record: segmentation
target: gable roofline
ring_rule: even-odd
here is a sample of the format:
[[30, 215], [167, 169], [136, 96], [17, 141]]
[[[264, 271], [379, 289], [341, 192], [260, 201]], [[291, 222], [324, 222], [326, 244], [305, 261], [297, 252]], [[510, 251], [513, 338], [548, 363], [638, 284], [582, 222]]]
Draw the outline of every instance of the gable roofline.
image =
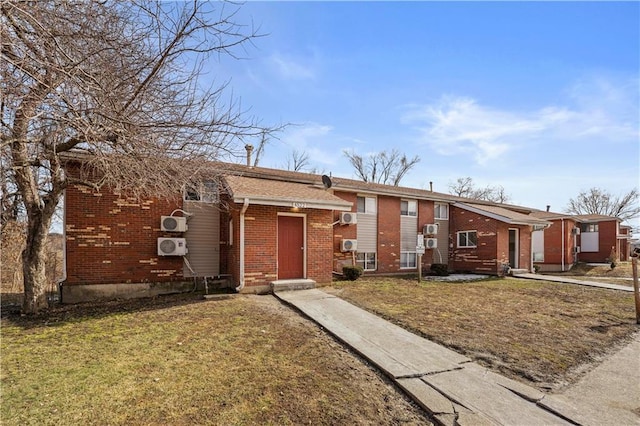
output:
[[488, 206], [465, 203], [453, 203], [454, 206], [465, 210], [509, 224], [514, 225], [549, 226], [551, 222], [528, 215], [513, 211], [503, 207], [497, 206]]

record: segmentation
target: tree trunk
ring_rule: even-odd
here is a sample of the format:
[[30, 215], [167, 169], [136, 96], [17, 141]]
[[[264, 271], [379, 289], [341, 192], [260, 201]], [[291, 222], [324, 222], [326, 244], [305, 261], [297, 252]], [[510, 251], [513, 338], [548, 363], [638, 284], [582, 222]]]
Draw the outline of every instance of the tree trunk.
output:
[[41, 211], [38, 217], [30, 218], [28, 226], [26, 246], [22, 253], [23, 267], [24, 298], [23, 303], [22, 310], [24, 314], [33, 314], [43, 309], [48, 307], [46, 291], [47, 286], [46, 265], [46, 245], [51, 218], [42, 217], [47, 214]]

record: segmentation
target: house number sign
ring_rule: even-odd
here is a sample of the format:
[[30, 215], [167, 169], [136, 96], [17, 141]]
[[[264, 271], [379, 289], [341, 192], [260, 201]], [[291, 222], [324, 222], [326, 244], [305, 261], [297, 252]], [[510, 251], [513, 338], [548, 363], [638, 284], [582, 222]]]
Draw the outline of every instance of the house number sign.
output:
[[292, 205], [295, 208], [306, 208], [306, 203], [302, 202], [293, 202]]

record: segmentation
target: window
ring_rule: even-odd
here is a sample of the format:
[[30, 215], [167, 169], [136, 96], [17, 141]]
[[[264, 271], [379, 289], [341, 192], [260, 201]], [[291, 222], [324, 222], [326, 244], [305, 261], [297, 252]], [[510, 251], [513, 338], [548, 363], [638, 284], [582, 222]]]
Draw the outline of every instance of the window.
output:
[[207, 203], [213, 203], [218, 202], [218, 188], [216, 182], [207, 181], [202, 183], [198, 185], [190, 185], [185, 188], [184, 195], [184, 200], [189, 201], [199, 201]]
[[365, 214], [376, 214], [376, 197], [371, 197], [357, 196], [357, 212]]
[[544, 262], [544, 252], [533, 252], [533, 261], [536, 262]]
[[400, 268], [416, 268], [417, 266], [417, 256], [415, 252], [401, 252], [400, 257]]
[[458, 247], [463, 248], [473, 248], [477, 247], [477, 231], [463, 231], [457, 233], [458, 237]]
[[376, 253], [356, 253], [356, 264], [361, 267], [366, 271], [372, 271], [376, 270]]
[[580, 227], [581, 227], [581, 232], [598, 232], [599, 230], [599, 224], [597, 223], [590, 223], [592, 224], [587, 223], [583, 223]]
[[401, 215], [404, 216], [417, 216], [417, 201], [413, 200], [401, 200]]
[[435, 219], [447, 220], [448, 218], [448, 206], [447, 204], [439, 203], [435, 203], [434, 208], [434, 215]]

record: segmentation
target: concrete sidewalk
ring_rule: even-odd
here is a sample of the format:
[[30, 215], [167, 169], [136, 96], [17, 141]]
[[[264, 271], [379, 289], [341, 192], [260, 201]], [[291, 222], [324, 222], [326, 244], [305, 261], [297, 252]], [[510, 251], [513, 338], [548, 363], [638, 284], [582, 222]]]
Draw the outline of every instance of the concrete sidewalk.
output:
[[351, 304], [337, 297], [316, 289], [309, 290], [276, 292], [276, 297], [298, 309], [361, 355], [385, 373], [442, 425], [549, 425], [582, 424], [571, 418], [577, 408], [564, 399], [557, 399], [546, 405], [547, 396], [536, 389], [489, 371], [466, 357], [407, 331]]
[[611, 284], [599, 282], [587, 281], [567, 277], [550, 275], [527, 273], [516, 273], [512, 277], [517, 278], [548, 281], [587, 286], [630, 292], [634, 292], [634, 288], [630, 286]]

